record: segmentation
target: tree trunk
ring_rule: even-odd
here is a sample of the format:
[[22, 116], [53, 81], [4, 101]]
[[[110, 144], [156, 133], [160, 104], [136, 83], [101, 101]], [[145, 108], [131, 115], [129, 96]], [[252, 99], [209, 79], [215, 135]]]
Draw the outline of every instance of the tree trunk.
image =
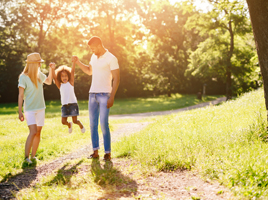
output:
[[232, 98], [232, 87], [231, 89], [232, 83], [231, 75], [232, 73], [232, 66], [231, 59], [233, 55], [234, 45], [234, 35], [232, 27], [232, 24], [231, 19], [228, 24], [229, 25], [228, 30], [230, 34], [230, 48], [228, 54], [227, 66], [226, 77], [226, 100], [228, 100]]
[[[253, 29], [254, 36], [256, 44], [259, 61], [260, 66], [263, 79], [264, 89], [265, 102], [266, 106], [266, 110], [268, 110], [268, 26], [267, 28], [268, 20], [268, 1], [266, 0], [247, 0], [247, 4], [248, 4], [251, 21]], [[267, 114], [267, 118], [268, 120], [268, 116]]]

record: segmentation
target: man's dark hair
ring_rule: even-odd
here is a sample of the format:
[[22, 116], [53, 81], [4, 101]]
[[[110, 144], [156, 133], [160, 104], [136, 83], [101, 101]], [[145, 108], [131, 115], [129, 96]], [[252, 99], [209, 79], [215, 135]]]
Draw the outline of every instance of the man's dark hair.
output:
[[88, 45], [102, 45], [102, 41], [100, 37], [96, 36], [94, 36], [90, 38], [88, 42]]

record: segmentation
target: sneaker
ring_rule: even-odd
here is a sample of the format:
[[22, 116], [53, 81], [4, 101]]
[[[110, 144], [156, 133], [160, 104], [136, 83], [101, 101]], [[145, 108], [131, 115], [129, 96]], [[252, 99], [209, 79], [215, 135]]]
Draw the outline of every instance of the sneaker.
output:
[[32, 164], [32, 162], [29, 158], [25, 158], [25, 162], [29, 164]]
[[38, 161], [37, 157], [32, 157], [34, 158], [31, 158], [32, 163], [33, 162], [37, 162]]
[[86, 130], [83, 124], [81, 122], [81, 124], [83, 127], [81, 130], [82, 133], [85, 133]]
[[70, 126], [69, 131], [69, 133], [72, 133], [72, 129], [73, 123], [71, 122], [69, 122]]

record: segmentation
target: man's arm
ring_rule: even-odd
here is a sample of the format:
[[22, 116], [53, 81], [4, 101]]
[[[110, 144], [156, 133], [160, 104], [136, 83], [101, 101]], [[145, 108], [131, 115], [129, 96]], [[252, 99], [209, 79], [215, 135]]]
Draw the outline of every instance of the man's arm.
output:
[[92, 75], [92, 69], [91, 65], [86, 65], [81, 62], [80, 61], [77, 56], [72, 56], [72, 62], [74, 62], [80, 67], [83, 72], [89, 75]]
[[113, 106], [115, 94], [116, 94], [120, 81], [120, 70], [118, 69], [114, 70], [111, 71], [113, 79], [112, 89], [110, 97], [107, 102], [107, 108], [109, 108]]

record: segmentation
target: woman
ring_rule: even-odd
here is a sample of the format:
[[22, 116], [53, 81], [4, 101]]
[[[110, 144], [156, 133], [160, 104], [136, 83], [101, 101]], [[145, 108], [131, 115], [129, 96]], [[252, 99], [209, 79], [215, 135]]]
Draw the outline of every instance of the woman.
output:
[[[29, 164], [33, 161], [37, 161], [35, 155], [39, 145], [40, 139], [41, 130], [44, 125], [45, 113], [45, 104], [43, 90], [43, 83], [51, 85], [52, 81], [52, 73], [53, 67], [52, 63], [50, 64], [49, 75], [48, 77], [40, 71], [41, 62], [45, 62], [41, 58], [39, 53], [32, 53], [27, 56], [26, 65], [22, 73], [20, 74], [18, 87], [19, 87], [18, 105], [19, 113], [19, 119], [24, 122], [24, 115], [27, 122], [29, 129], [29, 134], [26, 141], [25, 148], [25, 162]], [[24, 101], [24, 114], [23, 116], [22, 109], [23, 99]], [[29, 158], [30, 150], [32, 150], [31, 155], [31, 161]]]

